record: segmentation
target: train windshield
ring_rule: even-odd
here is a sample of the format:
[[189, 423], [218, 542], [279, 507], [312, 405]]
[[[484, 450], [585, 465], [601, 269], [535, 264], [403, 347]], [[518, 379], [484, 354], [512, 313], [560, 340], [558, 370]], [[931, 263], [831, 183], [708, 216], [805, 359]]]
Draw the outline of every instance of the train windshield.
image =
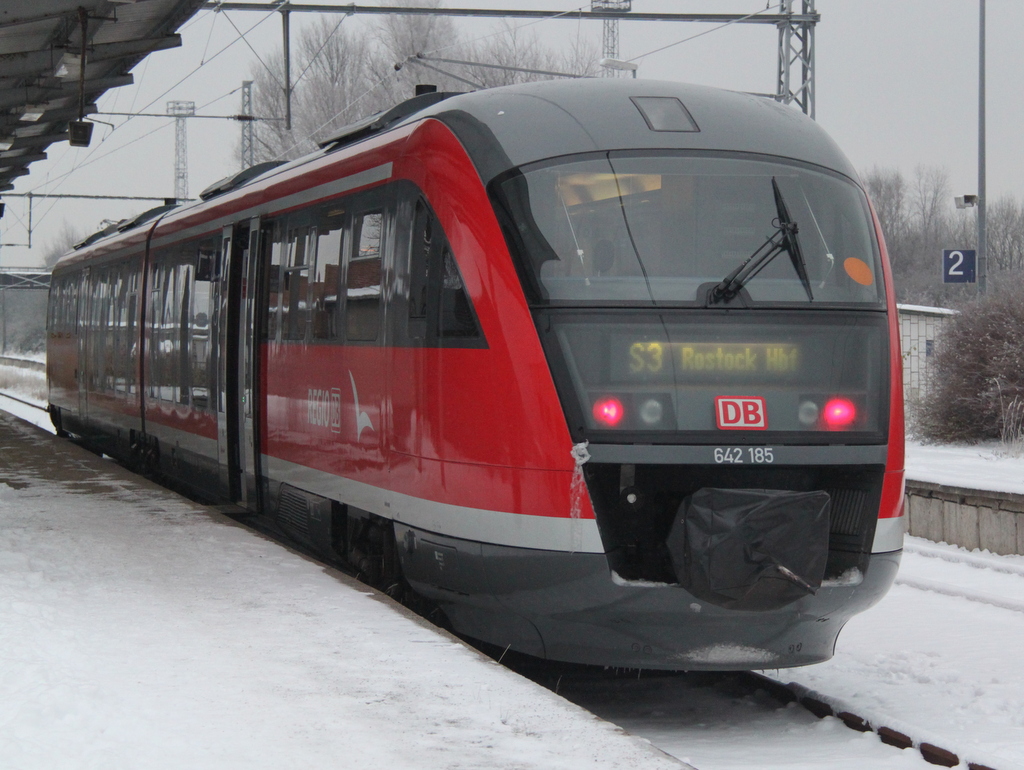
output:
[[[882, 272], [867, 201], [861, 189], [844, 177], [804, 165], [732, 155], [638, 154], [634, 152], [614, 152], [524, 167], [498, 184], [495, 191], [512, 247], [519, 253], [538, 300], [550, 304], [607, 303], [637, 305], [702, 304], [717, 285], [752, 303], [818, 304], [880, 307], [883, 299]], [[727, 280], [739, 271], [741, 280]]]

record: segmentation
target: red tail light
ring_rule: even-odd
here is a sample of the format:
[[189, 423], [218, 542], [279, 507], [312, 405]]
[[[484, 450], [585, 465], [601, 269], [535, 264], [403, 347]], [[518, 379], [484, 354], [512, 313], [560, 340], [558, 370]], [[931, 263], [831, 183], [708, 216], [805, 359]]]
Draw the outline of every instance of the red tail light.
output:
[[822, 415], [827, 426], [831, 429], [840, 429], [848, 427], [855, 421], [857, 414], [856, 408], [851, 400], [843, 398], [833, 398], [826, 403]]
[[619, 399], [612, 397], [599, 399], [593, 406], [593, 415], [598, 424], [608, 427], [616, 427], [621, 421], [624, 415], [624, 409], [622, 403]]

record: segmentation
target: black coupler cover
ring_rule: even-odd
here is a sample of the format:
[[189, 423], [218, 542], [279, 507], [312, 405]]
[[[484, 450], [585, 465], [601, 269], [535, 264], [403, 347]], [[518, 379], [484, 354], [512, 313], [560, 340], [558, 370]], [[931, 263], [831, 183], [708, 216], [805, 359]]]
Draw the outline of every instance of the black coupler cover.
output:
[[696, 597], [728, 609], [760, 611], [777, 609], [818, 590], [823, 579], [828, 552], [830, 497], [825, 491], [795, 492], [776, 490], [702, 488], [682, 501], [667, 540], [667, 544], [679, 582]]

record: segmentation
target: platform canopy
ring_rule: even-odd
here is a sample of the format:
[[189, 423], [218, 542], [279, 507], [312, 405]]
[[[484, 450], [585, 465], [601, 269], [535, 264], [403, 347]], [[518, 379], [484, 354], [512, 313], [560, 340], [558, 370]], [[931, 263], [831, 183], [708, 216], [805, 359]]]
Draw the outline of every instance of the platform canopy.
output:
[[0, 191], [12, 189], [15, 178], [28, 174], [30, 163], [47, 158], [45, 150], [51, 143], [69, 140], [69, 122], [77, 120], [83, 108], [86, 115], [97, 111], [96, 101], [106, 90], [133, 83], [130, 70], [151, 52], [180, 46], [182, 40], [176, 32], [202, 5], [204, 0], [0, 0]]

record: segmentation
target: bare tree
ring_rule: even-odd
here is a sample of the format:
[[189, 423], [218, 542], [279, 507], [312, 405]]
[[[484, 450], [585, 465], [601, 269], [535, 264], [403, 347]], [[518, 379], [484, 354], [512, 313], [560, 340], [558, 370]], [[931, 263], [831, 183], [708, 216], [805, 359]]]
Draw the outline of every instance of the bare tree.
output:
[[261, 123], [256, 134], [256, 161], [296, 158], [313, 150], [318, 143], [342, 126], [376, 110], [376, 102], [366, 98], [372, 90], [372, 75], [369, 68], [370, 46], [365, 37], [349, 31], [339, 22], [333, 22], [327, 17], [321, 17], [318, 22], [301, 30], [295, 52], [294, 70], [299, 72], [293, 85], [292, 104], [292, 130], [285, 128], [284, 62], [282, 52], [276, 52], [253, 74], [255, 113], [276, 118]]
[[917, 220], [919, 230], [927, 238], [939, 237], [946, 223], [951, 198], [948, 171], [939, 167], [918, 165], [915, 170], [912, 188], [911, 208]]
[[56, 233], [47, 240], [43, 248], [43, 262], [46, 268], [52, 268], [61, 257], [72, 250], [73, 245], [82, 241], [87, 235], [65, 219]]
[[879, 219], [894, 267], [906, 252], [906, 243], [911, 230], [910, 215], [907, 199], [907, 184], [899, 169], [880, 169], [876, 167], [864, 175], [864, 182]]
[[989, 205], [987, 211], [987, 239], [989, 254], [989, 265], [994, 271], [1007, 272], [1024, 270], [1024, 210], [1018, 200], [1005, 195]]
[[469, 61], [498, 65], [508, 69], [496, 69], [491, 67], [471, 66], [467, 68], [473, 80], [487, 87], [494, 87], [538, 80], [545, 76], [523, 70], [536, 70], [580, 76], [591, 76], [596, 74], [597, 61], [600, 54], [595, 42], [586, 39], [574, 38], [566, 51], [558, 52], [544, 47], [534, 32], [518, 29], [507, 21], [503, 21], [499, 34], [468, 47], [467, 57]]

